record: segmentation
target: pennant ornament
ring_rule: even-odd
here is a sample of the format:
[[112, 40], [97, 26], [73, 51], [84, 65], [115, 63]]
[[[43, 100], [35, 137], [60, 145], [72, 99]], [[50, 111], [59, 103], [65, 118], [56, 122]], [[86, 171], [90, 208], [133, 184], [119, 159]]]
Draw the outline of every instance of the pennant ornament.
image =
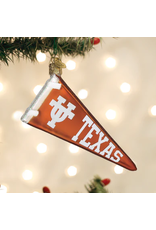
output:
[[108, 133], [88, 110], [74, 93], [68, 86], [61, 77], [62, 69], [60, 68], [65, 68], [64, 63], [56, 66], [56, 62], [49, 65], [49, 69], [50, 77], [40, 91], [34, 100], [31, 104], [27, 109], [21, 118], [22, 121], [32, 126], [42, 130], [64, 140], [80, 147], [92, 153], [127, 169], [133, 171], [137, 170], [137, 169], [134, 163]]

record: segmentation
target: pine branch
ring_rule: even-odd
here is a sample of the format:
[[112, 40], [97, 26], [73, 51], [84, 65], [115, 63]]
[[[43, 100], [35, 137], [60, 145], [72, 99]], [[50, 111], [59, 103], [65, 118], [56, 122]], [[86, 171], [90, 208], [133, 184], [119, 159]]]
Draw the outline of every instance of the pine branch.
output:
[[87, 185], [89, 186], [88, 187], [85, 185], [86, 190], [90, 193], [108, 193], [108, 192], [105, 188], [104, 183], [103, 185], [101, 181], [103, 180], [98, 176], [95, 176], [93, 180], [89, 182], [91, 183]]
[[87, 53], [92, 49], [94, 49], [92, 42], [91, 44], [91, 39], [95, 39], [92, 37], [0, 37], [0, 61], [8, 65], [10, 61], [14, 62], [14, 58], [21, 59], [19, 58], [28, 59], [32, 62], [33, 62], [37, 61], [36, 54], [37, 51], [41, 51], [43, 53], [49, 53], [51, 57], [53, 55], [66, 56], [70, 56], [74, 57], [79, 55], [84, 57], [86, 53]]

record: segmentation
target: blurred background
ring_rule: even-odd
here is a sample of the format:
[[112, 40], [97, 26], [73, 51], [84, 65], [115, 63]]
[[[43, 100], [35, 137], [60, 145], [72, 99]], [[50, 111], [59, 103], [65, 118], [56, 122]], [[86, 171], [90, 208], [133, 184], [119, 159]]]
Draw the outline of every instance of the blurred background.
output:
[[156, 171], [156, 61], [156, 38], [108, 38], [103, 38], [102, 44], [95, 45], [95, 49], [86, 54], [85, 58], [79, 57], [74, 58], [70, 57], [62, 57], [62, 61], [68, 66], [63, 71], [62, 78], [81, 100], [84, 104], [113, 138], [133, 161], [137, 167], [137, 171], [130, 171], [116, 165], [84, 150], [76, 147], [51, 135], [24, 124], [20, 120], [21, 116], [29, 106], [41, 88], [49, 77], [49, 66], [50, 56], [40, 53], [37, 54], [38, 62], [34, 63], [24, 60], [15, 60], [14, 64], [10, 62], [8, 67], [2, 63], [0, 65], [0, 106], [1, 110], [0, 115], [0, 183], [3, 190], [9, 193], [30, 193], [37, 192], [42, 193], [42, 186], [48, 186], [52, 193], [71, 193], [76, 192], [87, 193], [84, 185], [88, 183], [95, 175], [99, 175], [102, 179], [106, 178], [110, 178], [111, 182], [107, 187], [110, 193], [156, 193], [156, 187], [155, 179]]

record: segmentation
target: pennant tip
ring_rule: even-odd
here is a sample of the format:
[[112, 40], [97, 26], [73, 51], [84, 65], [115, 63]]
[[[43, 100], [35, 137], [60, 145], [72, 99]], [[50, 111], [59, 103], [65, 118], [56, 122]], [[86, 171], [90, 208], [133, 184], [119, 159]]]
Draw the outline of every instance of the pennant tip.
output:
[[128, 169], [131, 171], [136, 171], [137, 169], [136, 165], [132, 162], [132, 163]]

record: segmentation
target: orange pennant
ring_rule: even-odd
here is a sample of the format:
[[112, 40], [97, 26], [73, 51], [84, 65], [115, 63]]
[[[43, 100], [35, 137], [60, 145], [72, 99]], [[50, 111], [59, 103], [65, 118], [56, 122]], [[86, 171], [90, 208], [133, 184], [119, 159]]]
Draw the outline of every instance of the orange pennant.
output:
[[89, 151], [94, 154], [119, 165], [125, 168], [133, 171], [137, 169], [135, 165], [132, 161], [120, 147], [94, 117], [83, 104], [67, 85], [60, 76], [53, 74], [50, 78], [45, 84], [32, 103], [21, 118], [22, 121], [27, 123], [35, 127], [58, 137]]

